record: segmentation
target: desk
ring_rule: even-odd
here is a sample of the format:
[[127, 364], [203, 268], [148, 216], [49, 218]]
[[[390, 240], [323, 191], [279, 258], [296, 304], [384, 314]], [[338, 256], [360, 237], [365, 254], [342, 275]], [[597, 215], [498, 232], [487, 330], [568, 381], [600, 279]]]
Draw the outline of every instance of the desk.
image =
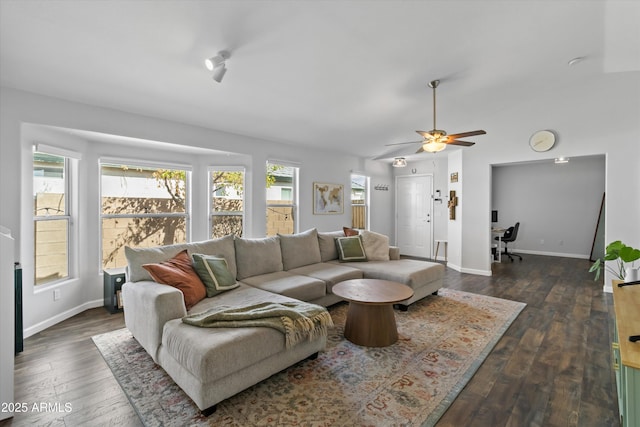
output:
[[496, 262], [501, 263], [502, 243], [502, 238], [507, 229], [495, 227], [491, 227], [491, 233], [497, 235], [498, 239], [498, 245], [496, 250], [498, 256], [496, 261], [492, 259], [492, 262]]

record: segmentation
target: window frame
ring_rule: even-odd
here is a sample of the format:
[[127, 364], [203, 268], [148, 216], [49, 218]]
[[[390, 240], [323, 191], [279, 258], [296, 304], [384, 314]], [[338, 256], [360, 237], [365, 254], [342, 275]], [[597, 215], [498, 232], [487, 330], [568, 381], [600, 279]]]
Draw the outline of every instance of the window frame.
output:
[[352, 172], [350, 175], [350, 191], [351, 217], [351, 224], [354, 228], [353, 219], [353, 200], [352, 196], [354, 179], [352, 178], [355, 176], [363, 177], [365, 182], [364, 185], [364, 196], [365, 222], [365, 226], [359, 229], [369, 230], [370, 222], [370, 177], [364, 173]]
[[[125, 218], [130, 219], [167, 218], [185, 218], [185, 243], [191, 242], [191, 216], [192, 166], [178, 163], [171, 163], [139, 160], [130, 158], [109, 158], [105, 157], [99, 159], [98, 166], [98, 185], [99, 189], [98, 202], [99, 221], [98, 232], [99, 249], [98, 266], [100, 272], [113, 267], [104, 267], [104, 243], [103, 224], [105, 219]], [[102, 207], [103, 194], [102, 171], [105, 165], [117, 166], [115, 165], [125, 166], [132, 168], [138, 167], [148, 169], [152, 168], [156, 169], [179, 170], [185, 172], [185, 198], [184, 203], [185, 209], [185, 213], [139, 213], [117, 214], [104, 214]]]
[[[242, 236], [246, 235], [246, 168], [239, 166], [224, 166], [220, 167], [212, 166], [207, 169], [208, 191], [209, 196], [208, 205], [208, 233], [210, 238], [214, 238], [214, 216], [241, 216], [242, 226]], [[242, 172], [242, 211], [224, 211], [216, 212], [214, 209], [214, 194], [211, 176], [213, 172]]]
[[[34, 186], [33, 181], [34, 177], [33, 173], [34, 165], [34, 157], [36, 153], [58, 157], [63, 159], [64, 199], [64, 215], [35, 215], [35, 199], [32, 200], [33, 206], [33, 261], [34, 265], [33, 272], [33, 284], [36, 291], [45, 289], [73, 279], [75, 276], [75, 268], [74, 255], [75, 243], [74, 239], [77, 235], [72, 202], [73, 198], [72, 191], [76, 187], [72, 185], [73, 174], [71, 172], [72, 168], [71, 157], [58, 152], [54, 149], [49, 150], [44, 146], [33, 145], [31, 158], [32, 168], [32, 192]], [[37, 258], [37, 224], [51, 221], [66, 221], [66, 275], [50, 281], [38, 283], [37, 276], [38, 267]]]
[[[275, 160], [268, 160], [265, 164], [265, 198], [266, 210], [265, 214], [267, 215], [270, 208], [290, 207], [292, 212], [293, 234], [298, 233], [299, 222], [297, 219], [299, 216], [299, 182], [300, 166], [299, 164], [285, 161]], [[282, 203], [269, 203], [268, 194], [268, 188], [266, 185], [266, 179], [269, 169], [269, 165], [275, 165], [293, 169], [291, 186], [292, 190], [292, 198], [290, 204]], [[265, 229], [265, 236], [272, 236], [268, 234], [268, 223]]]

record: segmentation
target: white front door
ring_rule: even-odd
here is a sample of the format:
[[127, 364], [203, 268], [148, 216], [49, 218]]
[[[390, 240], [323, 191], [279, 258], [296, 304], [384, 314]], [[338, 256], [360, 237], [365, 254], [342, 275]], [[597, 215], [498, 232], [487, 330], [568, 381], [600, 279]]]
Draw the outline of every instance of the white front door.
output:
[[400, 254], [405, 255], [426, 258], [431, 258], [432, 238], [432, 183], [433, 177], [429, 175], [396, 177], [396, 227], [397, 245], [400, 249]]

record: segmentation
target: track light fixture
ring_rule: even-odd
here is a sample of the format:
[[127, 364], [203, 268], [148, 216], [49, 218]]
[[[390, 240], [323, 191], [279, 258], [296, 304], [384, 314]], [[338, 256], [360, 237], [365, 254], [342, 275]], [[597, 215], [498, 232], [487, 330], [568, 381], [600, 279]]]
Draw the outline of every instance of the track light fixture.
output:
[[213, 71], [213, 79], [217, 82], [221, 82], [227, 70], [226, 67], [226, 60], [230, 58], [230, 52], [223, 50], [218, 52], [216, 56], [209, 58], [205, 60], [205, 65], [209, 71]]
[[227, 70], [224, 64], [214, 68], [213, 77], [214, 80], [219, 83], [221, 82]]

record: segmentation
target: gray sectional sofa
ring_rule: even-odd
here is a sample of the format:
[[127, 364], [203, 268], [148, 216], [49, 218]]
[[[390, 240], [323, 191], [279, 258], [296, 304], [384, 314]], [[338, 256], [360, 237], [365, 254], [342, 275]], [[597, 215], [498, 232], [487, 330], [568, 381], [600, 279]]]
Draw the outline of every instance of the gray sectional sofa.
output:
[[[226, 237], [207, 241], [150, 248], [127, 248], [127, 281], [122, 288], [126, 326], [155, 362], [160, 365], [189, 396], [204, 413], [208, 413], [221, 401], [306, 358], [313, 357], [326, 346], [326, 334], [287, 348], [283, 334], [274, 329], [261, 327], [235, 328], [200, 328], [183, 323], [182, 318], [188, 314], [199, 313], [216, 306], [240, 306], [254, 303], [300, 301], [329, 306], [341, 300], [330, 291], [335, 284], [345, 280], [363, 278], [379, 278], [403, 283], [414, 289], [414, 297], [402, 302], [405, 307], [413, 302], [437, 291], [442, 286], [444, 265], [416, 260], [399, 259], [399, 248], [387, 246], [377, 233], [363, 232], [362, 241], [370, 260], [363, 262], [340, 262], [334, 239], [346, 236], [340, 231], [323, 233], [312, 229], [299, 234], [253, 239]], [[182, 292], [176, 288], [155, 282], [142, 265], [166, 261], [186, 249], [190, 253], [207, 254], [225, 258], [230, 272], [238, 281], [239, 287], [202, 300], [187, 310]]]

